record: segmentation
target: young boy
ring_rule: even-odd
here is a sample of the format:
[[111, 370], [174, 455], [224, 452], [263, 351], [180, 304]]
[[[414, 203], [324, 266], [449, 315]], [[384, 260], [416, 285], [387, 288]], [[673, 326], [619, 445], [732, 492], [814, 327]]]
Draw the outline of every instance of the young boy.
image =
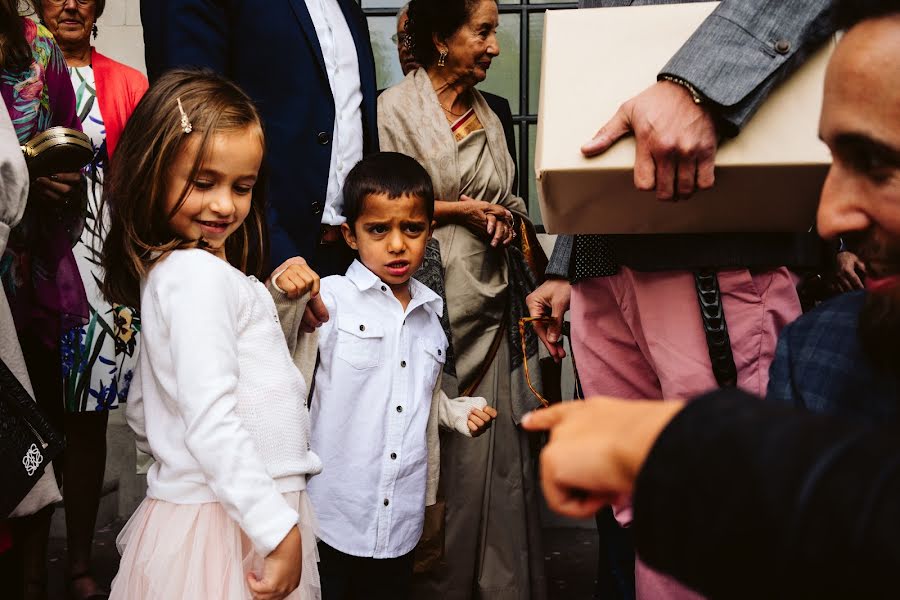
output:
[[439, 390], [448, 342], [439, 321], [444, 306], [439, 296], [412, 277], [422, 263], [433, 226], [434, 194], [429, 175], [414, 159], [398, 153], [378, 153], [363, 160], [350, 171], [344, 185], [344, 239], [360, 255], [344, 275], [322, 279], [318, 296], [309, 302], [327, 310], [329, 317], [317, 330], [317, 344], [311, 347], [309, 336], [298, 332], [305, 303], [289, 299], [302, 287], [297, 280], [316, 276], [304, 265], [292, 265], [273, 276], [276, 305], [296, 363], [308, 365], [319, 355], [311, 404], [312, 446], [323, 460], [324, 471], [308, 483], [308, 490], [320, 525], [319, 568], [324, 599], [365, 598], [406, 599], [413, 568], [413, 551], [422, 533], [425, 507], [435, 502], [439, 464], [438, 425], [471, 436], [483, 433], [497, 413], [481, 398], [449, 398]]

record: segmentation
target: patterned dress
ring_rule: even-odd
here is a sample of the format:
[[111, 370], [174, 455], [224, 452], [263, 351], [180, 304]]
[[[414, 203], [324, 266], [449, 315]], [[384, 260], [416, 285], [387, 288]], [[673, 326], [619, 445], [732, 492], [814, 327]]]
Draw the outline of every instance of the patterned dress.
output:
[[69, 330], [62, 338], [61, 350], [65, 403], [68, 412], [99, 411], [117, 408], [119, 403], [125, 401], [137, 359], [137, 339], [140, 328], [140, 318], [136, 310], [120, 305], [112, 306], [104, 300], [99, 288], [103, 275], [100, 265], [100, 255], [102, 244], [100, 220], [104, 168], [107, 162], [106, 131], [96, 94], [94, 72], [91, 66], [70, 68], [71, 83], [75, 91], [77, 112], [84, 132], [91, 138], [95, 153], [94, 159], [84, 170], [87, 188], [87, 205], [84, 228], [80, 239], [73, 249], [90, 306], [90, 318], [86, 325]]

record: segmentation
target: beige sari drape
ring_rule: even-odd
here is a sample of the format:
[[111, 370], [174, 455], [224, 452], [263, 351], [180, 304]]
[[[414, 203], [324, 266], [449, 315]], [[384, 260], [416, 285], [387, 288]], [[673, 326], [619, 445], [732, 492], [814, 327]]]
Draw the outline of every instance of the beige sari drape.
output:
[[[465, 390], [481, 372], [484, 360], [501, 324], [507, 302], [508, 267], [506, 253], [492, 248], [466, 227], [459, 225], [448, 225], [439, 228], [434, 235], [440, 244], [450, 323], [457, 360], [456, 368], [461, 390]], [[411, 74], [398, 85], [384, 92], [379, 100], [379, 139], [381, 149], [400, 152], [416, 158], [431, 175], [437, 199], [448, 201], [459, 200], [464, 175], [472, 165], [461, 165], [456, 139], [445, 118], [426, 72], [421, 69]], [[475, 92], [474, 111], [483, 125], [499, 188], [495, 198], [476, 198], [499, 204], [521, 215], [525, 214], [525, 203], [511, 192], [515, 167], [508, 153], [501, 123], [480, 94]]]
[[[542, 600], [546, 594], [540, 538], [535, 454], [531, 439], [517, 426], [522, 415], [538, 405], [525, 384], [520, 350], [515, 353], [515, 321], [524, 309], [524, 296], [534, 279], [523, 272], [521, 254], [515, 249], [496, 249], [462, 225], [443, 225], [434, 233], [439, 242], [459, 387], [460, 391], [477, 384], [474, 395], [484, 396], [500, 413], [496, 425], [486, 434], [474, 440], [442, 435], [441, 489], [446, 502], [446, 529], [444, 562], [417, 582], [415, 598]], [[458, 143], [439, 103], [427, 73], [421, 68], [381, 95], [378, 104], [379, 137], [381, 150], [401, 152], [415, 158], [429, 171], [438, 200], [457, 201], [462, 193], [500, 205], [524, 217], [526, 204], [513, 193], [514, 165], [506, 146], [501, 122], [476, 90], [472, 107], [484, 130]], [[528, 352], [531, 375], [539, 377], [536, 347]], [[488, 364], [492, 343], [499, 339], [498, 350]]]

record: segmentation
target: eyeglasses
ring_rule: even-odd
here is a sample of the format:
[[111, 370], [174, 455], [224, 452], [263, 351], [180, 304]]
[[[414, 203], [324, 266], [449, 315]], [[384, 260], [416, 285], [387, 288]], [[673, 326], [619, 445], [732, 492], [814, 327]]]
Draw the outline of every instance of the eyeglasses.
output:
[[406, 33], [394, 33], [391, 38], [392, 42], [396, 45], [402, 44], [405, 46], [409, 43], [410, 35]]
[[[81, 7], [91, 6], [95, 4], [96, 0], [75, 0], [76, 4]], [[45, 0], [49, 5], [60, 6], [65, 5], [69, 0]]]
[[[527, 384], [532, 393], [534, 394], [544, 408], [549, 407], [551, 403], [536, 389], [531, 380], [528, 363], [527, 340], [526, 326], [529, 324], [539, 323], [548, 324], [554, 321], [554, 318], [550, 316], [538, 316], [536, 317], [524, 317], [518, 320], [518, 324], [521, 346], [523, 362]], [[571, 358], [577, 381], [577, 368], [575, 364], [574, 355], [570, 353]], [[563, 334], [566, 335], [566, 327], [569, 323], [564, 323], [564, 329]]]

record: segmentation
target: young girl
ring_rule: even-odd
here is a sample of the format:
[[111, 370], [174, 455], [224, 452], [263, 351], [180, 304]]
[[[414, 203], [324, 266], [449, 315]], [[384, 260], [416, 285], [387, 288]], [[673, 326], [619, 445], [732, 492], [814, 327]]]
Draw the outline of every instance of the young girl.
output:
[[306, 382], [291, 361], [270, 294], [252, 274], [259, 274], [264, 262], [265, 218], [260, 172], [264, 146], [260, 117], [248, 97], [230, 82], [207, 72], [173, 71], [161, 78], [140, 102], [123, 133], [106, 191], [111, 223], [103, 251], [104, 293], [111, 302], [140, 307], [142, 314], [142, 348], [126, 414], [142, 448], [156, 459], [147, 475], [148, 494], [117, 539], [122, 557], [111, 599], [306, 599], [319, 597], [313, 514], [305, 490], [307, 477], [321, 471], [321, 460], [309, 450], [309, 418], [304, 402]]

